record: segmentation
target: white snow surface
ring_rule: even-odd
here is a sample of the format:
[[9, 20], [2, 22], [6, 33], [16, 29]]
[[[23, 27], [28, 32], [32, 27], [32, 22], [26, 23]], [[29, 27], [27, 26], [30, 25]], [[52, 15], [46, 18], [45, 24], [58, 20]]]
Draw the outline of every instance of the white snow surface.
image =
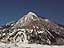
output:
[[18, 43], [12, 43], [8, 44], [2, 43], [0, 41], [0, 48], [64, 48], [64, 46], [58, 46], [54, 45], [56, 46], [50, 45], [46, 45], [34, 44], [30, 44]]

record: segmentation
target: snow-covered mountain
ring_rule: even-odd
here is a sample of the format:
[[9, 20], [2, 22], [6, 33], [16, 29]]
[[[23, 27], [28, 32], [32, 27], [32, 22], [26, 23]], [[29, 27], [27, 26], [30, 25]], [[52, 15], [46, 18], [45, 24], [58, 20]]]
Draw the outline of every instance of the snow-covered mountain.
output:
[[44, 17], [41, 17], [32, 12], [30, 12], [28, 13], [21, 18], [17, 21], [15, 22], [11, 22], [5, 25], [6, 26], [1, 26], [0, 29], [0, 42], [8, 44], [13, 43], [19, 43], [17, 42], [30, 44], [36, 43], [37, 44], [52, 45], [64, 45], [64, 26], [50, 21], [50, 20]]

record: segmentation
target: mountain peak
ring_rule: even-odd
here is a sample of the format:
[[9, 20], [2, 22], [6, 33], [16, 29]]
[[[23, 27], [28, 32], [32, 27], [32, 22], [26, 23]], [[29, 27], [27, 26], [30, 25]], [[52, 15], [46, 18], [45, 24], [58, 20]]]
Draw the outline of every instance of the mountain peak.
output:
[[33, 12], [29, 12], [17, 21], [16, 25], [17, 27], [20, 23], [20, 26], [24, 26], [28, 24], [32, 21], [34, 21], [39, 20], [38, 16], [34, 13]]
[[39, 17], [33, 12], [29, 12], [24, 16], [25, 18], [25, 20], [30, 20], [37, 19]]
[[0, 27], [0, 42], [7, 43], [19, 43], [17, 42], [24, 43], [32, 43], [41, 44], [54, 45], [64, 45], [64, 29], [63, 25], [62, 25], [49, 21], [47, 18], [41, 17], [32, 12], [29, 12], [21, 18], [16, 22], [12, 22], [7, 24], [4, 26]]
[[38, 16], [33, 12], [28, 12], [27, 16], [28, 15]]

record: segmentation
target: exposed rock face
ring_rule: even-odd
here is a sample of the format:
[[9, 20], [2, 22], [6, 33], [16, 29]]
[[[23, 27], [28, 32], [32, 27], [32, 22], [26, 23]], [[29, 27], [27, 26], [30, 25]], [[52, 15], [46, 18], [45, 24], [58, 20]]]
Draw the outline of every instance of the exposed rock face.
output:
[[0, 42], [7, 43], [17, 43], [18, 42], [32, 44], [32, 43], [41, 44], [54, 45], [64, 45], [64, 29], [63, 25], [57, 24], [48, 20], [49, 19], [42, 17], [44, 18], [38, 17], [35, 13], [31, 12], [30, 12], [26, 15], [25, 15], [16, 22], [11, 23], [4, 26], [0, 27]]

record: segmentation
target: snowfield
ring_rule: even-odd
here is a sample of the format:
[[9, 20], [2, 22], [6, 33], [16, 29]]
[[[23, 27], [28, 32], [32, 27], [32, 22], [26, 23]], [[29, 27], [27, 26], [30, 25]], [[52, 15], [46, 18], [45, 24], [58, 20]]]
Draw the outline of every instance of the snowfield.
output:
[[10, 44], [0, 43], [0, 48], [64, 48], [64, 46], [59, 46], [53, 45], [55, 46], [51, 45], [46, 45], [34, 44], [28, 44], [18, 43], [14, 43]]

